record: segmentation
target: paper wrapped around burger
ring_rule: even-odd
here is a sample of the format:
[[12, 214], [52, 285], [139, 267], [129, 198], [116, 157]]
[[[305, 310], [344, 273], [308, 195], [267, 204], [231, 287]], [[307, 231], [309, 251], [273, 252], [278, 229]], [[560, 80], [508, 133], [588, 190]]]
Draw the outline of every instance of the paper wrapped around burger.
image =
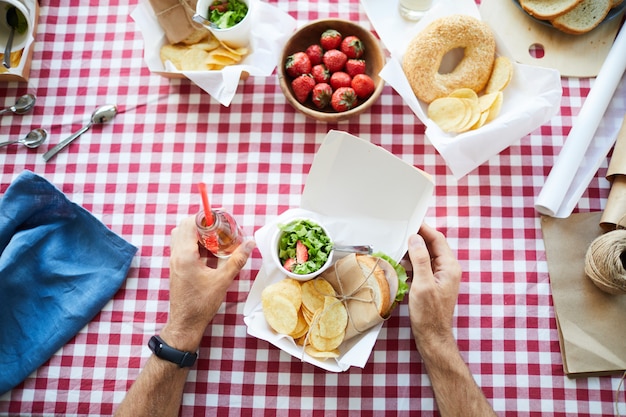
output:
[[199, 24], [193, 21], [192, 17], [195, 11], [197, 0], [149, 0], [158, 22], [162, 28], [167, 39], [172, 44], [180, 42], [191, 43], [199, 42], [206, 34], [206, 30]]
[[[351, 254], [339, 260], [330, 268], [320, 275], [328, 281], [336, 291], [338, 299], [342, 300], [348, 312], [348, 322], [345, 333], [344, 341], [361, 334], [385, 320], [391, 313], [396, 303], [399, 285], [399, 277], [393, 265], [386, 260], [377, 256]], [[403, 296], [406, 291], [404, 287], [401, 291]], [[403, 282], [407, 278], [404, 273]]]

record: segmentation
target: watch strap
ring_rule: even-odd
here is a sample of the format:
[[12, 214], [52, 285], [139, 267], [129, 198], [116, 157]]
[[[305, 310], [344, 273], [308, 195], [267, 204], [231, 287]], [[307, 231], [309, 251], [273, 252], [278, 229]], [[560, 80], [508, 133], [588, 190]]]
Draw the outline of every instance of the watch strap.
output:
[[174, 348], [165, 343], [161, 337], [157, 335], [151, 337], [148, 343], [149, 348], [156, 356], [160, 358], [176, 364], [181, 368], [193, 366], [197, 358], [197, 353], [194, 353], [186, 351], [182, 351]]

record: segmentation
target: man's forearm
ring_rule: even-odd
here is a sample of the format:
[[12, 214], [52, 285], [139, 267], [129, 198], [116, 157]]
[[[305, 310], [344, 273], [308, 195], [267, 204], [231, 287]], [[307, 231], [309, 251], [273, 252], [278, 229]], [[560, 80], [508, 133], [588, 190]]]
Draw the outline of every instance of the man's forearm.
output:
[[418, 349], [424, 361], [434, 392], [440, 415], [445, 417], [452, 416], [492, 416], [496, 415], [480, 388], [475, 382], [467, 365], [462, 358], [455, 341], [452, 339], [440, 344], [426, 343], [421, 345], [417, 343]]
[[115, 416], [177, 416], [181, 405], [183, 389], [189, 372], [189, 368], [180, 368], [176, 364], [160, 359], [153, 354], [148, 360], [144, 368], [130, 389], [126, 397], [116, 411]]

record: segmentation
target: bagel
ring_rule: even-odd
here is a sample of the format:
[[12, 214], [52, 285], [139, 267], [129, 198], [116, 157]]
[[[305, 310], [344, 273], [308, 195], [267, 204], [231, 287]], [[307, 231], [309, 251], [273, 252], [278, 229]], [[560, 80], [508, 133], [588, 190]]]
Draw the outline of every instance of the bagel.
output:
[[[453, 91], [462, 88], [469, 88], [478, 93], [484, 88], [490, 77], [495, 57], [496, 42], [493, 33], [487, 24], [473, 17], [465, 15], [450, 15], [433, 21], [410, 41], [403, 59], [402, 67], [412, 89], [417, 98], [429, 103], [438, 98], [445, 97]], [[442, 61], [447, 53], [461, 47], [464, 51], [463, 58], [450, 73], [439, 73]]]

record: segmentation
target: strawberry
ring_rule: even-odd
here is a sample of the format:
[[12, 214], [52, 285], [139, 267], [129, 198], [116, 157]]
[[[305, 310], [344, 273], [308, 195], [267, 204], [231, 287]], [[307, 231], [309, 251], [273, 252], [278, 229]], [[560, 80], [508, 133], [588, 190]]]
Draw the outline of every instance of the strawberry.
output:
[[298, 264], [300, 264], [305, 263], [308, 259], [308, 250], [306, 246], [299, 240], [298, 240], [296, 244], [296, 260]]
[[352, 77], [358, 74], [364, 74], [366, 71], [366, 64], [364, 60], [360, 59], [348, 59], [345, 65], [345, 71]]
[[312, 93], [312, 100], [314, 104], [318, 109], [322, 109], [327, 107], [330, 103], [333, 92], [332, 88], [329, 84], [325, 83], [319, 83], [314, 86]]
[[371, 77], [365, 74], [358, 74], [352, 79], [351, 86], [354, 90], [356, 94], [359, 98], [364, 99], [370, 96], [374, 92], [375, 88], [374, 82]]
[[357, 102], [357, 97], [355, 91], [350, 87], [341, 87], [334, 92], [331, 98], [331, 105], [334, 110], [338, 112], [341, 112], [349, 110], [355, 106]]
[[296, 264], [296, 259], [292, 258], [289, 258], [284, 262], [283, 266], [286, 270], [291, 272]]
[[339, 48], [342, 41], [342, 35], [336, 30], [332, 29], [328, 29], [321, 34], [320, 40], [320, 44], [324, 50], [336, 49]]
[[304, 74], [310, 73], [312, 67], [311, 62], [308, 56], [305, 52], [297, 52], [287, 57], [285, 67], [287, 74], [294, 78]]
[[326, 67], [330, 73], [332, 73], [343, 70], [344, 67], [347, 61], [347, 56], [342, 52], [336, 49], [332, 49], [326, 51], [323, 56], [323, 61]]
[[322, 63], [323, 50], [321, 46], [318, 44], [311, 44], [305, 51], [305, 52], [309, 58], [312, 66], [314, 66]]
[[330, 79], [330, 74], [326, 67], [322, 64], [314, 65], [311, 71], [311, 74], [317, 83], [327, 83]]
[[211, 5], [209, 7], [209, 11], [216, 10], [221, 13], [225, 13], [228, 9], [228, 0], [219, 0], [217, 1], [213, 1]]
[[330, 78], [330, 83], [331, 87], [335, 90], [341, 87], [351, 87], [352, 77], [345, 72], [339, 71], [332, 74]]
[[312, 90], [315, 85], [315, 82], [313, 78], [310, 74], [302, 74], [296, 78], [291, 82], [291, 86], [295, 97], [300, 103], [304, 103], [307, 99]]
[[354, 36], [346, 36], [342, 41], [340, 46], [340, 50], [347, 55], [348, 58], [359, 58], [363, 56], [364, 50], [364, 45], [362, 41], [358, 37]]

